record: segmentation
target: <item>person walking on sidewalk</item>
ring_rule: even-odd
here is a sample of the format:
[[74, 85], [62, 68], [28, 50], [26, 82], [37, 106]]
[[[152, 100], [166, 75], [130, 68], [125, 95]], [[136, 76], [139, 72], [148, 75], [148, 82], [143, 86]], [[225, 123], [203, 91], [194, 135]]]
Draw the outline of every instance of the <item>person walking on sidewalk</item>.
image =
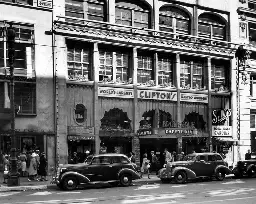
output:
[[38, 175], [40, 176], [40, 181], [47, 181], [46, 177], [47, 173], [47, 160], [45, 156], [45, 155], [44, 151], [42, 154], [41, 152], [39, 167]]
[[20, 158], [21, 164], [21, 176], [24, 177], [26, 173], [26, 163], [27, 157], [25, 153], [26, 152], [22, 152], [20, 155], [19, 160]]
[[146, 152], [143, 156], [143, 160], [141, 168], [141, 179], [144, 173], [147, 173], [148, 175], [148, 179], [150, 179], [150, 174], [149, 170], [150, 166], [150, 162], [147, 157], [147, 153]]
[[28, 171], [29, 177], [28, 181], [35, 180], [35, 178], [37, 174], [37, 164], [36, 157], [36, 153], [32, 153], [29, 166]]

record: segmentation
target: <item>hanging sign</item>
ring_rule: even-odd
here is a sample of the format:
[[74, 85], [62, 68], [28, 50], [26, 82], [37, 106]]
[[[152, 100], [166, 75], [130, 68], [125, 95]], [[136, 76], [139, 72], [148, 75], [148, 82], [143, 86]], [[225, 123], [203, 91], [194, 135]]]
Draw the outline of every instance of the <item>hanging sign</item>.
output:
[[39, 7], [52, 8], [52, 0], [37, 0], [37, 6]]
[[162, 91], [146, 90], [138, 90], [138, 98], [143, 99], [147, 99], [164, 100], [173, 101], [177, 101], [177, 92], [170, 92]]
[[201, 94], [185, 93], [181, 93], [180, 96], [180, 101], [192, 102], [207, 103], [208, 103], [208, 95], [206, 94]]
[[232, 136], [232, 126], [212, 126], [212, 136], [217, 136], [215, 137], [221, 136], [221, 137], [225, 136], [229, 137]]
[[216, 109], [212, 111], [212, 124], [216, 126], [217, 125], [224, 125], [226, 121], [227, 123], [228, 124], [230, 120], [230, 115], [231, 117], [232, 113], [231, 109]]
[[98, 87], [98, 96], [106, 97], [110, 97], [125, 98], [134, 98], [134, 91], [131, 89], [116, 88], [106, 87]]

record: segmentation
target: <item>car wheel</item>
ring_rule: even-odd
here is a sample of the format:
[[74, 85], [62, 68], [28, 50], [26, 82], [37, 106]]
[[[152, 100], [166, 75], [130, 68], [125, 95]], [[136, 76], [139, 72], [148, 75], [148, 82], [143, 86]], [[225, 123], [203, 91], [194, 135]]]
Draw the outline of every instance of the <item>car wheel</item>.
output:
[[242, 176], [242, 175], [238, 168], [236, 167], [232, 170], [234, 171], [232, 171], [236, 178], [241, 178]]
[[174, 179], [176, 183], [181, 184], [185, 183], [187, 179], [187, 176], [185, 172], [183, 171], [179, 171], [175, 174]]
[[225, 172], [221, 170], [217, 170], [215, 176], [217, 180], [222, 181], [225, 179]]
[[170, 183], [171, 181], [171, 179], [167, 178], [161, 178], [161, 182], [164, 183]]
[[66, 190], [74, 190], [76, 189], [78, 184], [77, 179], [73, 176], [69, 176], [65, 178], [64, 179], [62, 183], [63, 189]]
[[248, 177], [255, 177], [256, 175], [256, 167], [252, 167], [248, 172]]
[[128, 174], [122, 174], [120, 177], [120, 184], [123, 186], [127, 186], [131, 185], [132, 179], [130, 175]]

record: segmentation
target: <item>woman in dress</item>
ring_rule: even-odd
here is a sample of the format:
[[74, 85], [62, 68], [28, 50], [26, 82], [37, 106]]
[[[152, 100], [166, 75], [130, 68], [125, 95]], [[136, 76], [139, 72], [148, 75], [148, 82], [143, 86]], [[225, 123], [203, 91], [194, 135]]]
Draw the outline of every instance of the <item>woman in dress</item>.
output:
[[143, 156], [143, 159], [141, 169], [141, 179], [144, 173], [147, 173], [148, 175], [148, 179], [150, 179], [150, 174], [149, 170], [150, 166], [150, 162], [147, 157], [147, 153], [146, 152]]

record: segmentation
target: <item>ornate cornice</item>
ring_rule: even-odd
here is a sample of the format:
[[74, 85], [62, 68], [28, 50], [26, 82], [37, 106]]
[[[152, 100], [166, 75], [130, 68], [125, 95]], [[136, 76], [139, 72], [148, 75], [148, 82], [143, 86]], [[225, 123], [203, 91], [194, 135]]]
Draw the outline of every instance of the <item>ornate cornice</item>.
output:
[[163, 36], [161, 33], [153, 32], [149, 32], [145, 31], [144, 33], [122, 31], [121, 28], [111, 28], [112, 26], [107, 25], [99, 27], [95, 26], [91, 24], [70, 24], [65, 22], [59, 21], [55, 21], [54, 31], [56, 35], [57, 34], [77, 38], [85, 38], [90, 41], [90, 40], [99, 41], [116, 44], [128, 46], [140, 47], [143, 49], [162, 49], [168, 52], [184, 52], [198, 54], [202, 54], [210, 56], [214, 55], [218, 56], [229, 57], [233, 57], [235, 52], [236, 46], [227, 42], [219, 41], [215, 41], [210, 39], [206, 39], [198, 38], [194, 36], [180, 36], [180, 39], [172, 34]]

